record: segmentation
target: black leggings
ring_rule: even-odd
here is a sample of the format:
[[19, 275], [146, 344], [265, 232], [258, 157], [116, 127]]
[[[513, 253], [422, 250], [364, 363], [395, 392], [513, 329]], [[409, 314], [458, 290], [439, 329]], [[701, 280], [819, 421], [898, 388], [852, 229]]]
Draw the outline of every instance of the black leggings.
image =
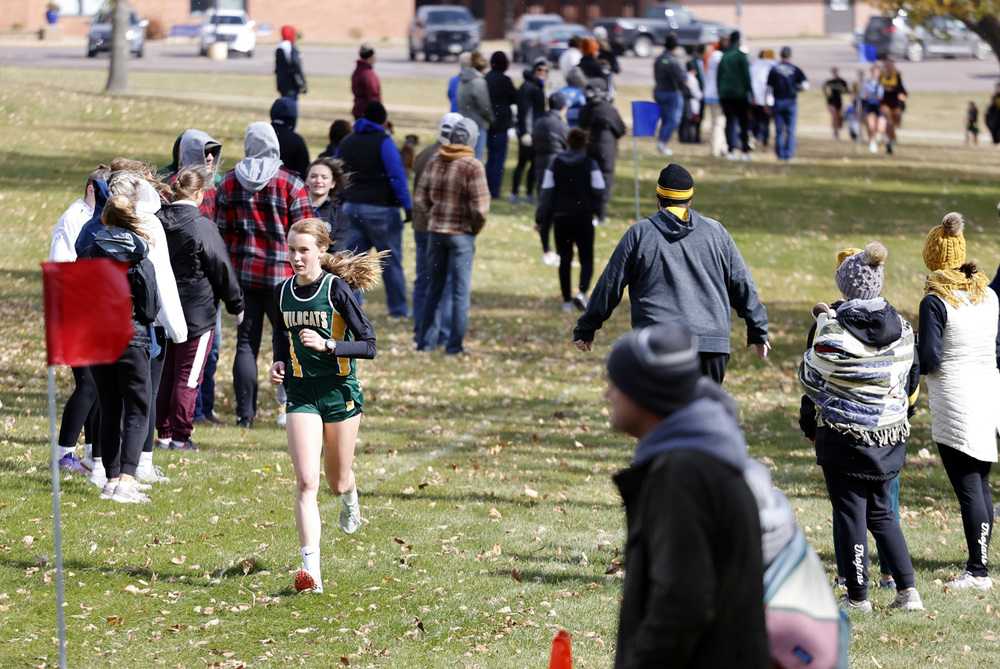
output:
[[237, 344], [233, 367], [233, 380], [236, 399], [238, 419], [254, 418], [257, 410], [258, 376], [257, 358], [260, 348], [265, 318], [270, 321], [272, 329], [272, 344], [275, 340], [275, 331], [280, 317], [277, 310], [273, 289], [258, 290], [244, 287], [245, 310], [244, 319], [237, 331]]
[[846, 578], [849, 597], [853, 600], [860, 601], [867, 599], [868, 585], [868, 530], [874, 535], [886, 552], [879, 556], [893, 575], [900, 591], [914, 586], [913, 566], [904, 536], [892, 510], [890, 490], [893, 480], [875, 481], [850, 476], [824, 466], [823, 471], [830, 499], [839, 527], [840, 550], [847, 562]]
[[[64, 447], [75, 447], [82, 429], [85, 436], [85, 443], [92, 444], [96, 443], [99, 426], [99, 408], [97, 390], [90, 367], [73, 367], [72, 371], [75, 379], [75, 387], [65, 406], [57, 444]], [[95, 453], [100, 453], [99, 449], [94, 449]]]
[[[535, 182], [534, 149], [519, 142], [518, 145], [518, 160], [512, 176], [512, 194], [517, 196], [522, 176], [525, 176], [525, 181], [526, 195], [531, 196]], [[525, 175], [525, 169], [527, 169], [527, 174]]]
[[151, 384], [149, 418], [147, 432], [143, 445], [142, 452], [149, 453], [153, 451], [155, 440], [156, 401], [165, 359], [166, 347], [166, 340], [164, 328], [156, 327], [154, 332], [161, 349], [158, 356], [150, 359], [150, 380]]
[[581, 266], [578, 287], [580, 292], [586, 293], [589, 288], [593, 272], [594, 227], [590, 215], [576, 217], [564, 216], [556, 217], [553, 224], [554, 239], [557, 253], [560, 257], [558, 274], [564, 303], [570, 301], [572, 292], [571, 283], [571, 270], [573, 259], [573, 247], [576, 246], [579, 256]]
[[744, 153], [750, 152], [749, 143], [750, 107], [747, 99], [719, 99], [726, 119], [726, 128], [725, 128], [727, 144], [730, 152], [735, 151], [737, 147], [734, 142], [736, 131], [735, 125], [739, 123], [739, 135], [740, 147]]
[[983, 577], [988, 576], [988, 549], [992, 531], [994, 511], [991, 497], [989, 477], [992, 463], [977, 460], [968, 455], [948, 446], [938, 443], [938, 448], [943, 464], [959, 503], [969, 556], [965, 569], [974, 576]]
[[98, 392], [101, 409], [100, 441], [101, 455], [108, 479], [117, 479], [122, 473], [134, 477], [147, 433], [150, 409], [150, 376], [149, 351], [147, 347], [128, 346], [118, 361], [112, 364], [91, 367]]

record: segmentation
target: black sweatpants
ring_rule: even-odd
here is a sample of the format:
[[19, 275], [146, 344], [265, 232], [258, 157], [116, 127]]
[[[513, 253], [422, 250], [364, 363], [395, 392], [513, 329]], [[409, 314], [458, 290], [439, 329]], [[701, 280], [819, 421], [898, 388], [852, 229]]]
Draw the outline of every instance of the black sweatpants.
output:
[[100, 438], [101, 455], [108, 479], [116, 479], [122, 474], [134, 476], [137, 468], [149, 422], [151, 388], [150, 383], [150, 360], [148, 347], [128, 346], [118, 361], [109, 365], [100, 365], [91, 367], [101, 407]]
[[152, 453], [154, 447], [156, 435], [155, 425], [156, 419], [156, 403], [165, 360], [166, 348], [166, 337], [164, 327], [154, 327], [154, 334], [160, 347], [159, 355], [150, 359], [150, 380], [151, 384], [149, 418], [147, 432], [143, 445], [142, 452]]
[[898, 591], [914, 587], [913, 565], [904, 536], [892, 510], [890, 491], [893, 480], [873, 481], [848, 475], [824, 466], [823, 471], [830, 499], [839, 527], [840, 550], [847, 563], [846, 577], [848, 594], [852, 600], [861, 601], [867, 599], [868, 585], [868, 530], [875, 536], [885, 550], [885, 554], [880, 556], [896, 580]]
[[570, 301], [572, 292], [571, 283], [571, 272], [574, 244], [578, 252], [581, 266], [578, 287], [579, 292], [586, 293], [589, 289], [593, 271], [594, 228], [590, 214], [576, 217], [566, 216], [556, 216], [553, 223], [554, 239], [557, 253], [560, 257], [558, 275], [564, 303]]
[[988, 550], [992, 531], [994, 511], [991, 497], [989, 477], [992, 463], [978, 460], [953, 448], [939, 443], [938, 448], [943, 464], [959, 503], [969, 556], [966, 568], [973, 576], [984, 577], [988, 575]]
[[274, 297], [273, 289], [257, 290], [243, 287], [245, 304], [244, 319], [237, 331], [237, 344], [233, 367], [233, 380], [236, 397], [237, 419], [254, 418], [257, 410], [258, 376], [257, 358], [260, 348], [265, 318], [270, 321], [272, 329], [272, 343], [274, 343], [275, 331], [280, 317]]
[[[95, 444], [98, 436], [99, 422], [99, 408], [97, 390], [90, 367], [74, 367], [72, 370], [75, 382], [75, 387], [65, 406], [57, 444], [64, 447], [75, 447], [82, 429], [85, 436], [85, 443]], [[94, 453], [99, 454], [99, 449], [95, 448]]]
[[699, 355], [701, 366], [702, 375], [710, 378], [717, 383], [721, 385], [723, 383], [726, 372], [730, 354], [726, 353], [720, 353], [700, 352]]
[[[516, 196], [518, 193], [522, 177], [525, 176], [525, 187], [527, 196], [531, 196], [535, 182], [535, 173], [534, 150], [532, 146], [526, 146], [519, 141], [518, 144], [518, 160], [512, 176], [512, 194]], [[524, 171], [527, 170], [526, 176]]]
[[750, 122], [749, 113], [750, 109], [749, 102], [745, 99], [719, 99], [726, 119], [726, 126], [725, 130], [728, 149], [731, 153], [737, 148], [734, 142], [736, 130], [736, 124], [739, 124], [740, 149], [745, 153], [750, 151], [749, 142], [749, 132]]

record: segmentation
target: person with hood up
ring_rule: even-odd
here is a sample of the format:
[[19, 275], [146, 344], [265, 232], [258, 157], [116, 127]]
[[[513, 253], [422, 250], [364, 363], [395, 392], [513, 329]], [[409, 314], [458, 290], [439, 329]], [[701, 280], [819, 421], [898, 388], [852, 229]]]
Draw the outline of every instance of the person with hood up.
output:
[[362, 118], [368, 105], [372, 102], [377, 102], [381, 103], [380, 82], [373, 68], [375, 60], [375, 50], [369, 43], [363, 43], [360, 48], [356, 67], [351, 77], [351, 85], [354, 101], [352, 113], [356, 121]]
[[[72, 367], [75, 387], [65, 406], [58, 438], [60, 467], [71, 472], [89, 474], [93, 461], [93, 445], [97, 438], [99, 410], [97, 404], [97, 393], [90, 367]], [[75, 243], [83, 226], [94, 216], [98, 206], [97, 195], [101, 190], [100, 206], [101, 210], [107, 198], [106, 180], [110, 175], [110, 168], [101, 164], [89, 177], [85, 185], [84, 198], [76, 200], [62, 215], [53, 230], [49, 258], [49, 262], [74, 262], [77, 258]], [[85, 436], [85, 450], [83, 459], [76, 456], [76, 446], [82, 430]]]
[[579, 127], [588, 131], [587, 155], [593, 158], [600, 166], [605, 183], [605, 191], [601, 209], [597, 222], [603, 222], [606, 215], [606, 206], [612, 195], [617, 154], [617, 142], [626, 132], [625, 124], [611, 100], [605, 82], [600, 79], [591, 79], [585, 91], [587, 103], [579, 115]]
[[[429, 236], [427, 218], [415, 207], [412, 221], [416, 262], [413, 294], [414, 342], [419, 345], [420, 339], [423, 310], [428, 280], [429, 280], [426, 259]], [[440, 147], [450, 144], [450, 135], [455, 125], [464, 118], [459, 113], [448, 113], [443, 116], [439, 125], [439, 133], [435, 142], [424, 149], [416, 156], [414, 163], [414, 194], [420, 183], [426, 166], [432, 157], [438, 154]], [[450, 332], [452, 305], [454, 300], [453, 281], [448, 277], [436, 316], [439, 320], [438, 337], [434, 345], [446, 345]]]
[[235, 315], [237, 328], [243, 320], [244, 304], [242, 291], [216, 224], [200, 213], [200, 202], [211, 187], [212, 175], [201, 167], [184, 167], [170, 186], [170, 203], [163, 205], [157, 215], [164, 228], [172, 266], [188, 329], [188, 340], [180, 345], [168, 340], [162, 375], [157, 395], [156, 426], [160, 440], [170, 440], [169, 447], [175, 450], [198, 450], [191, 438], [196, 400], [213, 340], [219, 300], [224, 302], [229, 313]]
[[606, 397], [611, 409], [610, 426], [639, 440], [631, 466], [614, 476], [626, 510], [625, 578], [621, 602], [614, 668], [648, 667], [769, 669], [771, 664], [764, 608], [762, 533], [758, 505], [745, 476], [750, 462], [735, 403], [718, 384], [701, 375], [698, 337], [679, 321], [667, 321], [632, 331], [618, 340], [608, 356]]
[[[100, 442], [100, 462], [101, 492], [98, 498], [121, 503], [149, 503], [151, 499], [143, 492], [151, 487], [139, 483], [136, 478], [150, 417], [150, 343], [150, 324], [133, 311], [132, 316], [134, 335], [116, 363], [91, 366], [101, 408]], [[134, 201], [126, 194], [114, 194], [107, 200], [101, 215], [106, 227], [95, 235], [93, 243], [79, 253], [81, 258], [109, 258], [132, 267], [148, 262], [149, 238], [141, 228]], [[152, 269], [147, 269], [144, 274], [152, 277]]]
[[509, 64], [506, 54], [502, 51], [495, 51], [490, 58], [490, 70], [485, 76], [486, 83], [494, 117], [494, 121], [486, 136], [486, 144], [487, 156], [485, 166], [491, 197], [495, 199], [500, 197], [502, 183], [509, 142], [508, 132], [513, 124], [512, 105], [517, 105], [517, 90], [509, 76], [505, 74]]
[[[189, 168], [197, 168], [206, 170], [211, 175], [211, 180], [206, 189], [200, 209], [202, 215], [211, 221], [215, 221], [215, 188], [221, 179], [218, 169], [220, 165], [222, 144], [201, 130], [189, 129], [182, 134], [179, 150], [178, 169]], [[176, 179], [176, 174], [167, 180], [168, 185], [173, 184]]]
[[[563, 299], [563, 312], [569, 312], [575, 307], [581, 310], [586, 309], [588, 292], [593, 271], [593, 255], [594, 227], [591, 219], [598, 214], [604, 193], [604, 182], [599, 165], [584, 152], [587, 139], [586, 132], [578, 128], [569, 130], [567, 138], [568, 150], [556, 155], [545, 172], [539, 190], [539, 202], [535, 217], [536, 227], [546, 240], [545, 228], [553, 226], [557, 257], [559, 261], [559, 281]], [[576, 246], [581, 266], [577, 293], [571, 292], [571, 272], [574, 245]]]
[[307, 83], [303, 71], [300, 53], [295, 44], [297, 32], [293, 26], [287, 25], [281, 27], [282, 40], [276, 49], [276, 59], [275, 70], [279, 95], [286, 97], [297, 98], [299, 94], [307, 94]]
[[306, 185], [297, 175], [281, 165], [278, 140], [272, 125], [261, 121], [249, 124], [244, 140], [245, 158], [224, 176], [217, 189], [217, 225], [225, 243], [244, 295], [245, 306], [244, 319], [237, 330], [237, 344], [233, 367], [233, 380], [236, 396], [237, 426], [252, 429], [257, 410], [257, 361], [265, 316], [272, 324], [272, 341], [279, 316], [273, 300], [273, 287], [292, 274], [287, 261], [287, 230], [294, 222], [314, 216]]
[[691, 207], [695, 184], [689, 172], [676, 163], [661, 170], [656, 189], [659, 212], [631, 226], [620, 240], [598, 281], [574, 332], [574, 343], [579, 350], [591, 351], [595, 333], [610, 316], [622, 297], [625, 286], [629, 288], [632, 328], [667, 322], [685, 322], [696, 336], [703, 373], [719, 384], [723, 382], [729, 358], [732, 309], [745, 320], [747, 327], [747, 346], [755, 346], [758, 357], [765, 358], [770, 350], [766, 309], [760, 302], [753, 278], [732, 237], [719, 221], [705, 217]]
[[584, 92], [586, 85], [586, 78], [578, 68], [575, 68], [566, 73], [566, 85], [555, 92], [562, 95], [566, 101], [567, 105], [565, 113], [565, 118], [567, 125], [571, 128], [577, 127], [580, 112], [586, 104], [586, 98]]
[[471, 55], [471, 63], [469, 67], [463, 69], [460, 75], [460, 82], [457, 92], [458, 112], [475, 122], [479, 128], [477, 144], [474, 148], [477, 160], [482, 161], [486, 145], [487, 133], [495, 121], [495, 116], [490, 97], [489, 90], [484, 74], [486, 67], [486, 60], [479, 51], [473, 51]]
[[996, 438], [1000, 420], [996, 407], [1000, 396], [1000, 373], [997, 368], [997, 340], [1000, 309], [997, 296], [984, 274], [967, 260], [963, 216], [953, 211], [928, 233], [922, 253], [924, 264], [931, 273], [925, 279], [924, 295], [919, 306], [919, 337], [917, 351], [921, 372], [926, 378], [932, 424], [931, 433], [959, 504], [969, 557], [960, 575], [946, 582], [949, 588], [969, 588], [980, 591], [991, 590], [988, 555], [994, 519], [990, 482], [991, 467], [998, 459]]
[[[387, 115], [385, 107], [379, 101], [371, 101], [365, 109], [363, 117], [355, 121], [354, 132], [344, 138], [338, 150], [337, 158], [343, 162], [344, 170], [351, 175], [352, 185], [343, 192], [343, 209], [351, 221], [346, 248], [356, 254], [367, 252], [373, 246], [379, 251], [391, 251], [382, 270], [389, 316], [395, 318], [410, 317], [403, 264], [402, 232], [405, 222], [412, 220], [412, 205], [407, 176], [399, 149], [385, 130]], [[405, 211], [405, 219], [400, 216], [400, 207]]]
[[717, 81], [719, 100], [725, 116], [725, 128], [728, 151], [726, 158], [730, 160], [737, 160], [736, 148], [737, 128], [743, 160], [750, 160], [749, 127], [750, 100], [752, 96], [752, 84], [750, 76], [748, 60], [740, 47], [741, 34], [734, 30], [729, 39], [729, 44], [718, 63]]
[[309, 152], [305, 141], [295, 130], [298, 117], [297, 101], [290, 97], [282, 97], [275, 100], [270, 110], [271, 122], [279, 142], [279, 156], [284, 166], [304, 180], [310, 163]]
[[[566, 140], [569, 128], [563, 117], [566, 106], [566, 99], [560, 93], [553, 93], [549, 98], [549, 111], [536, 120], [532, 130], [532, 144], [535, 154], [536, 191], [540, 197], [544, 173], [554, 157], [566, 149]], [[550, 249], [549, 234], [552, 221], [546, 221], [536, 228], [540, 234], [543, 254], [542, 263], [551, 266], [558, 266], [560, 257]]]
[[799, 369], [799, 380], [805, 393], [800, 414], [800, 426], [816, 448], [817, 462], [822, 468], [838, 529], [839, 553], [851, 562], [845, 568], [847, 593], [842, 601], [843, 608], [871, 612], [872, 605], [868, 598], [868, 530], [878, 539], [881, 558], [895, 579], [898, 594], [890, 606], [908, 611], [924, 609], [914, 583], [913, 567], [907, 545], [891, 504], [891, 486], [904, 465], [909, 424], [910, 397], [919, 391], [919, 369], [914, 363], [914, 330], [881, 295], [887, 248], [877, 240], [844, 260], [835, 273], [836, 283], [844, 299], [829, 307], [821, 302], [812, 309], [816, 325]]
[[445, 349], [447, 355], [464, 354], [464, 342], [471, 303], [471, 284], [476, 237], [485, 225], [491, 202], [483, 164], [475, 158], [473, 148], [477, 140], [478, 127], [474, 121], [464, 118], [455, 125], [449, 137], [450, 143], [440, 147], [439, 152], [428, 161], [417, 188], [416, 205], [428, 222], [429, 236], [425, 261], [428, 273], [428, 283], [422, 315], [422, 330], [417, 350], [433, 350], [438, 340], [439, 320], [438, 307], [444, 293], [447, 279], [451, 278], [454, 292], [450, 333]]
[[530, 68], [523, 69], [523, 82], [518, 90], [517, 114], [518, 158], [512, 177], [511, 204], [521, 201], [518, 194], [522, 177], [524, 177], [526, 195], [523, 201], [530, 204], [535, 202], [532, 195], [535, 182], [534, 161], [534, 150], [531, 144], [531, 133], [535, 120], [545, 114], [545, 83], [549, 70], [548, 61], [544, 58], [537, 58]]

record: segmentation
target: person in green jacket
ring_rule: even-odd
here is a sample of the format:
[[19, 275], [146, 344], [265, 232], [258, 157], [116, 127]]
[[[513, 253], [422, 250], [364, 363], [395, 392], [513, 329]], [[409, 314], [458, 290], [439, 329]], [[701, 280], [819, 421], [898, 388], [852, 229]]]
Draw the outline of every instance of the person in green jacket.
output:
[[726, 137], [728, 148], [727, 159], [736, 161], [736, 128], [738, 124], [743, 160], [750, 160], [749, 131], [750, 100], [752, 95], [752, 88], [747, 57], [740, 49], [741, 35], [739, 31], [733, 31], [726, 49], [719, 64], [717, 78], [720, 103], [726, 119]]

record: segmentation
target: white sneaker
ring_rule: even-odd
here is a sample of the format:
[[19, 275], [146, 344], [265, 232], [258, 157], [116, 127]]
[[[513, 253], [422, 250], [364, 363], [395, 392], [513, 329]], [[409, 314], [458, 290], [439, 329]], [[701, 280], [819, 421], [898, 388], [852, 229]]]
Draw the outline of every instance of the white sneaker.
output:
[[587, 307], [588, 303], [588, 299], [586, 295], [582, 291], [574, 295], [572, 299], [572, 303], [575, 307], [581, 311], [585, 311]]
[[868, 613], [872, 612], [872, 603], [867, 599], [862, 602], [855, 602], [851, 600], [847, 594], [844, 594], [840, 600], [840, 607], [848, 611], [854, 610]]
[[869, 149], [870, 153], [878, 153], [878, 147], [877, 142], [873, 140], [869, 142]]
[[666, 142], [658, 142], [657, 144], [658, 150], [661, 155], [668, 156], [672, 156], [673, 152]]
[[286, 427], [287, 423], [286, 405], [282, 404], [279, 408], [279, 411], [277, 419], [277, 425], [280, 427]]
[[542, 255], [542, 259], [541, 260], [542, 264], [549, 266], [558, 267], [560, 263], [560, 259], [559, 255], [552, 251], [548, 251]]
[[751, 153], [745, 152], [741, 154], [741, 160], [745, 162], [748, 162], [753, 160]]
[[571, 301], [567, 301], [562, 303], [562, 312], [566, 313], [575, 311], [574, 303]]
[[349, 504], [344, 500], [342, 510], [340, 516], [340, 524], [343, 531], [348, 534], [354, 534], [362, 524], [359, 503]]
[[171, 442], [171, 438], [157, 438], [154, 446], [159, 449], [168, 450], [170, 449]]
[[135, 478], [140, 485], [144, 484], [147, 485], [159, 483], [165, 484], [169, 484], [171, 479], [163, 474], [163, 470], [158, 466], [154, 465], [150, 471], [146, 472], [137, 471]]
[[905, 593], [898, 593], [894, 600], [890, 605], [890, 607], [899, 609], [905, 611], [910, 611], [925, 610], [918, 592], [914, 587]]
[[133, 481], [129, 482], [120, 481], [114, 491], [110, 498], [113, 501], [121, 503], [135, 503], [142, 504], [151, 502], [150, 498], [139, 489], [141, 486]]
[[111, 499], [117, 487], [117, 483], [113, 483], [105, 481], [101, 492], [98, 499], [107, 500]]
[[960, 576], [947, 582], [946, 586], [957, 589], [964, 589], [968, 588], [983, 591], [989, 591], [992, 587], [992, 579], [988, 577], [977, 577], [973, 575], [968, 571], [964, 571]]
[[88, 478], [88, 483], [96, 486], [102, 488], [108, 483], [106, 476], [101, 473], [96, 473], [92, 472]]
[[735, 161], [739, 159], [735, 152], [727, 152], [724, 156], [726, 160], [731, 161]]

